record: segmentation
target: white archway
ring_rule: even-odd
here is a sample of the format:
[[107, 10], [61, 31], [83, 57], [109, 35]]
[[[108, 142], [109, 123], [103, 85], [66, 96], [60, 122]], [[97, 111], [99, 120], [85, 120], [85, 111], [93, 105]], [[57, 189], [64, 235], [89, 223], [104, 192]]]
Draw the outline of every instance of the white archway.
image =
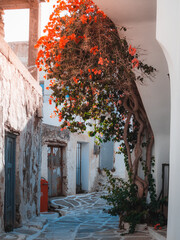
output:
[[171, 114], [170, 137], [170, 182], [169, 197], [168, 220], [168, 225], [167, 240], [179, 240], [180, 236], [180, 217], [180, 190], [179, 186], [180, 180], [180, 162], [179, 153], [180, 124], [179, 125], [180, 114], [180, 55], [180, 4], [179, 0], [157, 0], [157, 38], [162, 48], [167, 60], [169, 69], [170, 76], [171, 92]]

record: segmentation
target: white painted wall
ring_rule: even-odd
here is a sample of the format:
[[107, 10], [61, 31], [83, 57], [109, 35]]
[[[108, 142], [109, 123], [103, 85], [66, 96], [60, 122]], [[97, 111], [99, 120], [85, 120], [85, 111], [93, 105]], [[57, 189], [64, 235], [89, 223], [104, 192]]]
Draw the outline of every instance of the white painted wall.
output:
[[116, 154], [117, 151], [118, 153], [118, 148], [120, 144], [116, 142], [115, 144], [114, 142], [114, 166], [115, 170], [114, 175], [115, 176], [125, 179], [126, 177], [126, 170], [124, 160], [124, 155], [122, 154]]
[[180, 217], [180, 190], [179, 186], [180, 178], [179, 141], [180, 131], [180, 126], [179, 122], [180, 116], [180, 109], [179, 105], [180, 101], [180, 0], [174, 0], [172, 1], [168, 0], [157, 0], [157, 38], [162, 48], [167, 60], [169, 69], [170, 76], [171, 92], [171, 113], [170, 140], [171, 138], [170, 147], [170, 184], [169, 197], [168, 220], [168, 227], [167, 240], [179, 240], [180, 236]]

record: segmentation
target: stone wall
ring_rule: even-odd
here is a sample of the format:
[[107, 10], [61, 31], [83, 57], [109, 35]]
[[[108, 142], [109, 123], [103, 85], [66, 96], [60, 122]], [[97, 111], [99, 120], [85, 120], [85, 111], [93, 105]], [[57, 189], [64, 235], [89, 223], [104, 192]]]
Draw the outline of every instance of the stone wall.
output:
[[3, 230], [4, 226], [4, 203], [5, 181], [5, 150], [4, 152], [5, 144], [5, 133], [10, 132], [16, 135], [16, 160], [15, 164], [16, 166], [15, 199], [15, 226], [19, 226], [35, 215], [39, 215], [40, 205], [40, 175], [41, 153], [41, 123], [42, 91], [39, 85], [20, 61], [3, 39], [0, 39], [0, 230]]

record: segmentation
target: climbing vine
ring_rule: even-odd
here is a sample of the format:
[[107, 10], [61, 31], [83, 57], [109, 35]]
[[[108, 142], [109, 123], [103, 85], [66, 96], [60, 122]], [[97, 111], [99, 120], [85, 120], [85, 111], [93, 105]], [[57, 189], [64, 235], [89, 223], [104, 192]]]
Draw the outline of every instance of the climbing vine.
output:
[[149, 66], [140, 60], [137, 50], [128, 43], [125, 37], [121, 37], [122, 31], [126, 31], [126, 28], [117, 29], [113, 22], [90, 0], [62, 0], [57, 3], [47, 25], [44, 30], [45, 35], [40, 38], [36, 46], [39, 50], [36, 64], [40, 71], [44, 70], [46, 74], [44, 78], [50, 80], [49, 87], [53, 92], [49, 100], [50, 104], [55, 103], [55, 109], [51, 117], [58, 117], [61, 126], [61, 130], [68, 129], [72, 132], [78, 132], [82, 133], [89, 130], [89, 136], [96, 136], [98, 141], [107, 141], [111, 139], [116, 142], [124, 141], [120, 146], [119, 150], [124, 153], [133, 184], [137, 186], [139, 199], [147, 195], [148, 189], [148, 174], [142, 178], [138, 174], [139, 163], [142, 156], [142, 143], [145, 143], [146, 161], [145, 161], [147, 172], [151, 172], [151, 155], [154, 138], [152, 130], [136, 85], [136, 81], [143, 82], [144, 77], [151, 76], [155, 70], [152, 66]]

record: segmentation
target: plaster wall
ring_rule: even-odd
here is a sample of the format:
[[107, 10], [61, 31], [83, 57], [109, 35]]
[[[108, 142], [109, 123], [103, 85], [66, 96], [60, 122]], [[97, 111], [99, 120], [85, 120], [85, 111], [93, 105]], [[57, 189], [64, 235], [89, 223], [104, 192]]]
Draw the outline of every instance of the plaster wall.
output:
[[179, 106], [180, 100], [180, 13], [180, 4], [179, 0], [175, 0], [171, 1], [167, 0], [157, 0], [157, 31], [156, 36], [162, 48], [167, 60], [169, 69], [170, 76], [171, 94], [171, 114], [170, 137], [170, 178], [169, 195], [168, 218], [168, 223], [167, 240], [178, 240], [180, 235], [180, 222], [179, 218], [180, 214], [180, 190], [179, 186], [180, 178], [179, 144], [180, 128], [179, 124], [180, 114], [180, 110]]
[[5, 132], [11, 132], [17, 135], [16, 142], [16, 166], [15, 199], [15, 211], [16, 209], [15, 218], [15, 227], [19, 226], [32, 217], [39, 214], [40, 206], [40, 175], [41, 153], [41, 117], [42, 98], [41, 89], [38, 84], [23, 65], [3, 39], [0, 39], [0, 116], [0, 194], [0, 230], [3, 230], [4, 226], [4, 202], [5, 180], [5, 154], [4, 150], [5, 146]]
[[114, 145], [114, 170], [115, 168], [114, 176], [115, 176], [125, 179], [126, 177], [126, 170], [124, 161], [124, 157], [123, 154], [116, 154], [117, 151], [118, 153], [118, 148], [120, 144], [121, 143], [117, 143], [117, 141]]

